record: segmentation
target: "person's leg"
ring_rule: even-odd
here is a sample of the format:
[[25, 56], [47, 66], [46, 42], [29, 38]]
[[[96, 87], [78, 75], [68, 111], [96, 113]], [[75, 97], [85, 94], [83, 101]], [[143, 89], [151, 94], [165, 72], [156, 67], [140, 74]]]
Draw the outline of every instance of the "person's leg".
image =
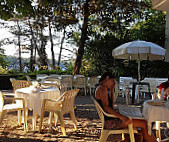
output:
[[[142, 131], [143, 137], [146, 142], [157, 142], [157, 141], [154, 135], [152, 133], [150, 137], [150, 135], [148, 135], [148, 131], [147, 122], [146, 120], [138, 119], [132, 119], [133, 127], [136, 128], [137, 127], [142, 129]], [[128, 123], [126, 122], [121, 123], [120, 128], [127, 128], [129, 123], [131, 122], [129, 120]]]
[[146, 142], [157, 142], [157, 141], [154, 135], [152, 133], [151, 136], [148, 134], [148, 130], [147, 121], [146, 120], [136, 119], [131, 120], [133, 121], [133, 126], [134, 128], [138, 127], [142, 129], [142, 131], [143, 137]]

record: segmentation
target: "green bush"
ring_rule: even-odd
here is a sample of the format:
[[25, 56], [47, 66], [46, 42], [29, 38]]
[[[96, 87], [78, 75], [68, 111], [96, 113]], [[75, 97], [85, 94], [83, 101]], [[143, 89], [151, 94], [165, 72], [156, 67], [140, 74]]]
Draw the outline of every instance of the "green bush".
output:
[[7, 74], [13, 74], [13, 75], [21, 73], [18, 71], [20, 70], [11, 69], [13, 70], [9, 70], [8, 69]]
[[15, 79], [22, 80], [27, 80], [25, 76], [19, 76]]
[[5, 69], [1, 67], [0, 68], [0, 74], [7, 74], [8, 71]]

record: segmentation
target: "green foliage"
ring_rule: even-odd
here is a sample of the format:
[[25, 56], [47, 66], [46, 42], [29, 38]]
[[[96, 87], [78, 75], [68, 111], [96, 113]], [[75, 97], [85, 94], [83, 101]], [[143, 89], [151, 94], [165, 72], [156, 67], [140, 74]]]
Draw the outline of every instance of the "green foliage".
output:
[[73, 74], [73, 66], [71, 62], [64, 62], [65, 69], [64, 74]]
[[[5, 71], [6, 69], [9, 64], [9, 63], [5, 58], [6, 56], [4, 54], [4, 49], [1, 48], [3, 41], [0, 41], [0, 67], [4, 69]], [[2, 70], [2, 72], [3, 72], [3, 71]]]
[[134, 24], [130, 30], [130, 39], [133, 40], [138, 40], [138, 39], [152, 42], [162, 46], [163, 47], [164, 47], [165, 39], [165, 23], [166, 21], [164, 12], [152, 10], [153, 9], [149, 9], [149, 11], [145, 12], [145, 14], [142, 20], [138, 21], [135, 25]]
[[[106, 71], [112, 71], [118, 76], [132, 76], [137, 78], [137, 63], [121, 60], [114, 60], [112, 56], [112, 50], [119, 45], [132, 40], [137, 40], [137, 39], [149, 41], [156, 43], [164, 47], [165, 33], [165, 14], [161, 12], [150, 9], [143, 10], [148, 7], [151, 7], [147, 1], [137, 1], [125, 0], [121, 1], [117, 0], [114, 1], [110, 0], [106, 0], [102, 1], [95, 1], [89, 2], [89, 18], [87, 23], [88, 27], [88, 32], [87, 30], [88, 37], [84, 39], [85, 45], [85, 49], [84, 58], [82, 61], [82, 66], [79, 73], [89, 76], [96, 76], [101, 74]], [[37, 54], [42, 53], [39, 62], [43, 64], [43, 65], [47, 65], [46, 57], [44, 58], [47, 42], [50, 36], [43, 35], [43, 31], [48, 25], [48, 21], [46, 19], [50, 20], [51, 24], [52, 30], [57, 31], [61, 30], [69, 25], [69, 28], [78, 22], [79, 17], [83, 17], [84, 11], [84, 3], [87, 1], [80, 1], [68, 0], [64, 1], [56, 0], [47, 0], [41, 1], [41, 3], [34, 7], [31, 4], [32, 0], [2, 0], [0, 7], [0, 18], [5, 19], [14, 18], [19, 21], [25, 17], [31, 19], [35, 18], [28, 28], [32, 27], [34, 37], [30, 39], [32, 43], [31, 47], [36, 48], [34, 47], [39, 47]], [[162, 71], [166, 72], [168, 64], [164, 62], [160, 63], [156, 62], [148, 62], [141, 61], [141, 76], [162, 76]], [[41, 74], [72, 74], [73, 70], [73, 64], [65, 62], [65, 71], [59, 69], [53, 70], [49, 70], [45, 67], [47, 69], [41, 71], [29, 72], [28, 74], [32, 75]], [[80, 37], [82, 36], [80, 32], [70, 32], [68, 36], [67, 32], [67, 37], [73, 36], [75, 46], [79, 46]], [[0, 56], [0, 64], [4, 69], [0, 72], [5, 72], [5, 69], [8, 64], [4, 59], [4, 55]], [[20, 72], [16, 70], [11, 70], [6, 73], [15, 74], [19, 74]], [[24, 35], [30, 35], [30, 29], [24, 29], [29, 31]], [[83, 21], [80, 21], [79, 24], [81, 26]], [[79, 31], [78, 26], [76, 24], [77, 31]], [[45, 60], [45, 64], [42, 63], [42, 58], [44, 62]], [[36, 41], [40, 41], [37, 44]]]
[[15, 75], [20, 74], [19, 70], [11, 69], [12, 70], [8, 70], [7, 74], [11, 74]]
[[9, 61], [5, 60], [5, 56], [4, 55], [0, 55], [0, 66], [5, 69], [6, 68], [8, 67], [9, 63]]
[[8, 70], [1, 67], [0, 68], [0, 74], [7, 74], [8, 71], [6, 71]]
[[0, 11], [0, 18], [5, 20], [9, 20], [11, 18], [21, 18], [23, 16], [27, 16], [31, 14], [32, 13], [31, 10], [32, 12], [31, 0], [1, 0]]
[[15, 79], [20, 80], [27, 80], [25, 76], [19, 76]]
[[93, 40], [89, 42], [88, 43], [85, 49], [84, 57], [85, 61], [89, 67], [88, 66], [88, 71], [87, 71], [90, 76], [95, 75], [99, 75], [103, 73], [104, 72], [112, 70], [112, 68], [114, 64], [114, 60], [112, 56], [112, 49], [114, 49], [120, 42], [115, 36], [111, 34], [107, 34], [104, 36], [98, 35], [96, 36], [100, 38]]

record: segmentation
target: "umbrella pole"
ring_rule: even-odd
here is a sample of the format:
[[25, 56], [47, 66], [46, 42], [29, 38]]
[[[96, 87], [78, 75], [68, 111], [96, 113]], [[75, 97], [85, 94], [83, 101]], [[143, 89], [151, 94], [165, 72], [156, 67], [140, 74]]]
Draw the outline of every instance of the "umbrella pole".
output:
[[138, 82], [140, 82], [140, 60], [138, 60]]

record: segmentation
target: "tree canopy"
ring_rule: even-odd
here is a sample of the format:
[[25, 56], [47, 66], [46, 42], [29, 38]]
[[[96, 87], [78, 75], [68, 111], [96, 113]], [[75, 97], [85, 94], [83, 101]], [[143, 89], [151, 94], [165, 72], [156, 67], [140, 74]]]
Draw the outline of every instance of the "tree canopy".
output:
[[[22, 71], [23, 65], [21, 61], [23, 49], [30, 51], [30, 60], [29, 67], [32, 72], [34, 69], [34, 65], [40, 62], [41, 66], [49, 66], [50, 64], [47, 56], [46, 49], [50, 47], [52, 58], [52, 68], [56, 70], [56, 51], [59, 51], [58, 60], [57, 64], [59, 69], [62, 55], [62, 50], [76, 51], [77, 56], [74, 62], [74, 74], [82, 73], [90, 75], [99, 74], [112, 69], [118, 74], [126, 73], [125, 71], [127, 67], [133, 69], [130, 73], [134, 74], [135, 62], [117, 61], [114, 60], [111, 54], [113, 49], [119, 45], [130, 41], [139, 39], [153, 42], [163, 46], [165, 41], [165, 13], [157, 11], [152, 9], [151, 4], [149, 0], [137, 0], [133, 1], [129, 0], [84, 0], [80, 1], [74, 0], [66, 0], [62, 1], [58, 0], [45, 0], [36, 2], [31, 0], [2, 0], [0, 7], [0, 18], [4, 20], [10, 20], [15, 21], [16, 27], [15, 31], [11, 31], [17, 38], [17, 43], [15, 40], [15, 44], [19, 49], [18, 51], [20, 64], [20, 71]], [[64, 46], [65, 42], [69, 43], [72, 41], [71, 43], [78, 47], [77, 50], [73, 50]], [[55, 42], [59, 37], [61, 42]], [[62, 35], [57, 34], [62, 32]], [[37, 54], [39, 58], [37, 61]]]

